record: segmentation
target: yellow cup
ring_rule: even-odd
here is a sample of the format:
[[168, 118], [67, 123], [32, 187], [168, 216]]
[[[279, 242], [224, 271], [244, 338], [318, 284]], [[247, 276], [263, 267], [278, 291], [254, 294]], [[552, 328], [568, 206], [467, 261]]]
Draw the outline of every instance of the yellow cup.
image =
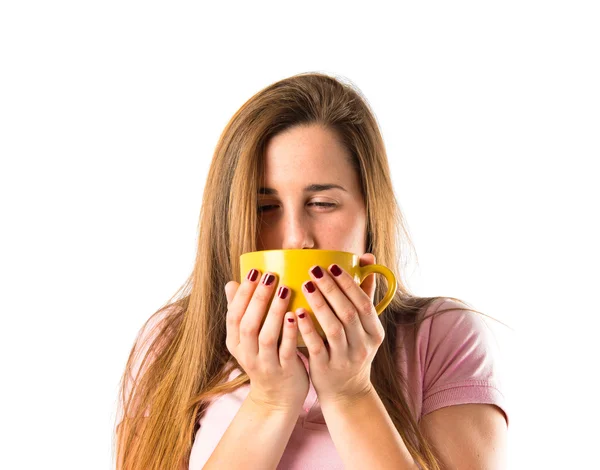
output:
[[[240, 260], [241, 279], [243, 279], [251, 269], [257, 269], [264, 273], [268, 271], [278, 276], [278, 284], [290, 287], [290, 298], [287, 311], [294, 311], [302, 306], [309, 313], [321, 337], [325, 339], [326, 337], [302, 291], [302, 285], [307, 281], [311, 280], [309, 273], [310, 268], [317, 265], [327, 270], [331, 264], [337, 264], [352, 276], [357, 284], [361, 284], [368, 275], [374, 273], [382, 274], [387, 280], [388, 289], [383, 299], [376, 305], [375, 309], [379, 315], [389, 304], [397, 291], [397, 283], [396, 278], [392, 271], [383, 265], [376, 264], [360, 267], [359, 262], [359, 256], [353, 253], [331, 250], [305, 249], [282, 249], [251, 252], [241, 255]], [[305, 346], [301, 334], [299, 334], [297, 346]], [[278, 290], [274, 289], [274, 293]]]

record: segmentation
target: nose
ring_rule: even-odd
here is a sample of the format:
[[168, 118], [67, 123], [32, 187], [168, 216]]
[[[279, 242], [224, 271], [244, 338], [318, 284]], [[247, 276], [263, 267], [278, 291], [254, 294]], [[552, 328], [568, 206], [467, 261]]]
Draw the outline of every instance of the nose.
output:
[[282, 249], [297, 249], [314, 248], [314, 239], [311, 226], [305, 215], [302, 211], [297, 211], [291, 210], [284, 216], [283, 227], [283, 238]]

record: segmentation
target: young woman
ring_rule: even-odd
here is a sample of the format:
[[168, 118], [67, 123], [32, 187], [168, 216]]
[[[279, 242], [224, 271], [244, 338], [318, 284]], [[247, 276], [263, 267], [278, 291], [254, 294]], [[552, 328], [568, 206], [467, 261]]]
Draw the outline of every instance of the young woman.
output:
[[[508, 417], [493, 354], [494, 341], [481, 317], [465, 303], [450, 297], [418, 298], [409, 292], [403, 280], [400, 246], [412, 246], [394, 195], [384, 145], [375, 119], [366, 102], [354, 88], [327, 75], [312, 73], [293, 76], [263, 89], [243, 105], [227, 125], [217, 145], [205, 188], [200, 220], [198, 250], [193, 273], [178, 293], [143, 326], [129, 358], [121, 387], [122, 410], [117, 419], [117, 467], [123, 470], [264, 468], [492, 469], [504, 466]], [[253, 270], [239, 279], [239, 255], [249, 251], [284, 248], [341, 250], [361, 254], [361, 265], [377, 262], [390, 267], [398, 277], [398, 291], [390, 306], [378, 317], [373, 308], [387, 290], [371, 276], [359, 287], [337, 265], [314, 267], [303, 292], [327, 336], [323, 341], [305, 311], [288, 312], [289, 293], [272, 274]], [[299, 335], [307, 347], [296, 348]]]

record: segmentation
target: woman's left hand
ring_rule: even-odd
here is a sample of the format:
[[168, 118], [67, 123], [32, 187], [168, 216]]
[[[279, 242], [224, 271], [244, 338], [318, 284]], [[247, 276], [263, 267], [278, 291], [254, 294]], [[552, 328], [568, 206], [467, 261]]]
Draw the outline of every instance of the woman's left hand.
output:
[[[373, 304], [376, 283], [374, 274], [369, 275], [359, 287], [350, 274], [338, 267], [341, 273], [332, 265], [326, 270], [321, 267], [313, 267], [310, 273], [312, 280], [304, 284], [303, 292], [327, 338], [327, 346], [315, 328], [310, 316], [305, 312], [304, 318], [299, 318], [299, 328], [309, 353], [309, 371], [312, 382], [321, 403], [339, 400], [350, 402], [370, 392], [373, 387], [370, 380], [371, 363], [384, 338], [384, 330]], [[360, 257], [360, 266], [376, 263], [374, 255], [367, 253]], [[311, 282], [316, 288], [311, 294], [305, 285]], [[297, 316], [303, 313], [303, 309], [297, 309]]]

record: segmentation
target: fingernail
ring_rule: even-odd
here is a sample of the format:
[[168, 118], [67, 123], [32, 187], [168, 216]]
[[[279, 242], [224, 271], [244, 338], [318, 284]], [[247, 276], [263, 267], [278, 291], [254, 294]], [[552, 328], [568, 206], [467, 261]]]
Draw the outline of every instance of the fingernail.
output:
[[263, 284], [268, 286], [272, 284], [275, 278], [275, 276], [271, 274], [267, 274], [263, 280]]
[[281, 286], [278, 290], [278, 295], [281, 299], [285, 299], [287, 296], [289, 292], [289, 289], [285, 287]]
[[247, 278], [248, 279], [253, 282], [256, 281], [258, 275], [258, 271], [255, 269], [253, 269], [248, 273]]
[[293, 323], [294, 323], [295, 319], [294, 321], [294, 318], [288, 318], [288, 322]]
[[298, 314], [299, 319], [300, 318], [304, 318], [305, 317], [305, 313], [302, 313]]
[[305, 285], [306, 290], [310, 293], [312, 293], [315, 291], [315, 287], [313, 283], [310, 281], [308, 281]]
[[319, 279], [322, 278], [323, 274], [323, 273], [320, 267], [318, 265], [311, 270], [311, 272], [315, 277]]
[[335, 276], [337, 277], [338, 276], [343, 272], [337, 264], [333, 264], [330, 269], [331, 273]]

